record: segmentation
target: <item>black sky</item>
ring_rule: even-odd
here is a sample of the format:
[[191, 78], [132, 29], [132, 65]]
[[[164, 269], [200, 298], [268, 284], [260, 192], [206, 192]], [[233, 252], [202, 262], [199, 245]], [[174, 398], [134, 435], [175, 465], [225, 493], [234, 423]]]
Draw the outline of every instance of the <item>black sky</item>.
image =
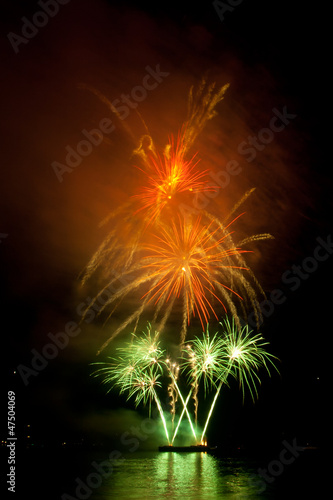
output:
[[[159, 143], [163, 144], [170, 133], [175, 133], [185, 116], [188, 89], [206, 73], [220, 85], [230, 81], [230, 88], [214, 122], [209, 123], [199, 143], [201, 158], [218, 170], [220, 162], [235, 158], [242, 162], [243, 172], [230, 186], [225, 203], [231, 206], [246, 189], [256, 187], [256, 194], [247, 209], [250, 232], [273, 232], [274, 243], [257, 247], [258, 257], [253, 258], [254, 268], [267, 293], [279, 287], [286, 297], [285, 303], [276, 307], [262, 327], [274, 353], [282, 360], [280, 376], [264, 383], [263, 396], [255, 410], [249, 406], [242, 410], [235, 404], [239, 420], [245, 415], [252, 422], [265, 422], [261, 431], [278, 437], [285, 433], [300, 435], [304, 438], [318, 442], [324, 409], [322, 385], [325, 381], [323, 347], [328, 343], [331, 296], [332, 257], [324, 261], [293, 291], [282, 280], [283, 274], [313, 255], [319, 237], [326, 241], [331, 233], [331, 173], [327, 166], [328, 125], [327, 112], [330, 95], [327, 90], [329, 59], [325, 20], [329, 15], [326, 6], [306, 6], [300, 1], [289, 2], [244, 0], [221, 20], [211, 1], [166, 3], [71, 0], [15, 53], [7, 33], [21, 34], [23, 16], [30, 20], [39, 8], [36, 2], [1, 2], [2, 54], [1, 130], [2, 148], [0, 214], [1, 328], [4, 341], [5, 374], [7, 382], [2, 391], [16, 390], [21, 424], [32, 423], [40, 440], [47, 440], [52, 432], [60, 440], [69, 435], [87, 435], [108, 429], [110, 407], [119, 406], [119, 401], [106, 398], [89, 376], [89, 365], [105, 335], [97, 321], [82, 327], [82, 332], [26, 386], [15, 371], [19, 364], [30, 366], [33, 348], [40, 352], [48, 341], [47, 333], [61, 331], [69, 321], [79, 322], [77, 308], [87, 295], [79, 295], [78, 276], [103, 237], [99, 222], [131, 192], [136, 181], [131, 155], [132, 145], [118, 126], [108, 139], [59, 183], [51, 166], [54, 161], [64, 162], [67, 145], [75, 146], [82, 138], [82, 130], [95, 128], [109, 113], [97, 99], [78, 85], [90, 85], [114, 99], [141, 83], [147, 67], [158, 66], [170, 75], [140, 104], [139, 109]], [[249, 164], [237, 152], [238, 144], [268, 124], [274, 108], [284, 108], [298, 116]], [[140, 126], [132, 113], [126, 122], [140, 135]]]

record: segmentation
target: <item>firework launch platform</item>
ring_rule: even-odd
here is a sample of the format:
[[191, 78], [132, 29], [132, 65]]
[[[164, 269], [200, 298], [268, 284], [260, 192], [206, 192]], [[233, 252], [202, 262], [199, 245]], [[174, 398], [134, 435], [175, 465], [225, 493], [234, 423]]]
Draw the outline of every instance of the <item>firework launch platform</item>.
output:
[[164, 446], [159, 446], [159, 451], [166, 452], [209, 452], [214, 450], [217, 448], [212, 448], [206, 445], [201, 445], [181, 446], [175, 446], [168, 445]]

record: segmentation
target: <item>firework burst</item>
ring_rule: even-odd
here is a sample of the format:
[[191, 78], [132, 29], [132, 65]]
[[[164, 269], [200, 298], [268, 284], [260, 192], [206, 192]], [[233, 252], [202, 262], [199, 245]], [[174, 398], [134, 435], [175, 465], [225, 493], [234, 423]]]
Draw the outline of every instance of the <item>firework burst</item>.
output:
[[163, 372], [164, 360], [162, 364], [162, 357], [164, 352], [160, 347], [160, 343], [158, 339], [158, 331], [153, 334], [149, 323], [146, 332], [142, 332], [142, 336], [133, 335], [131, 341], [122, 346], [117, 349], [119, 355], [114, 358], [109, 358], [110, 362], [104, 362], [92, 363], [100, 367], [92, 373], [94, 377], [102, 377], [102, 383], [108, 386], [108, 392], [114, 387], [118, 388], [120, 394], [127, 393], [127, 399], [134, 398], [136, 408], [140, 403], [149, 404], [149, 417], [151, 414], [151, 407], [153, 400], [158, 409], [164, 428], [167, 439], [169, 443], [169, 437], [162, 407], [156, 390], [161, 387], [161, 382], [160, 378]]
[[[253, 401], [258, 397], [257, 385], [261, 383], [258, 373], [261, 368], [265, 368], [270, 377], [270, 367], [278, 370], [273, 360], [278, 360], [275, 356], [267, 352], [265, 347], [270, 343], [266, 342], [261, 334], [256, 334], [246, 325], [239, 329], [234, 320], [230, 321], [226, 317], [220, 324], [222, 327], [221, 338], [221, 342], [218, 347], [216, 355], [220, 360], [220, 369], [214, 370], [216, 392], [205, 423], [200, 441], [203, 441], [214, 407], [223, 385], [226, 384], [229, 375], [237, 379], [243, 394], [243, 401], [245, 396], [245, 390], [248, 389]], [[200, 344], [200, 340], [196, 342]]]
[[[177, 140], [171, 139], [162, 152], [158, 151], [146, 124], [140, 116], [146, 132], [133, 154], [141, 160], [146, 184], [122, 206], [113, 212], [106, 220], [114, 225], [85, 269], [82, 279], [83, 284], [94, 275], [102, 279], [103, 285], [83, 315], [83, 321], [90, 307], [117, 285], [117, 291], [111, 293], [98, 310], [107, 312], [106, 322], [124, 300], [135, 300], [138, 304], [104, 343], [99, 352], [105, 348], [111, 340], [128, 327], [134, 325], [134, 333], [143, 314], [154, 309], [153, 321], [161, 333], [172, 313], [181, 316], [180, 343], [184, 343], [191, 320], [199, 319], [203, 331], [211, 318], [218, 320], [222, 312], [231, 314], [240, 328], [239, 314], [245, 315], [250, 306], [258, 323], [262, 319], [257, 295], [263, 291], [245, 261], [246, 245], [253, 241], [270, 238], [268, 234], [255, 235], [235, 244], [233, 225], [242, 214], [233, 215], [253, 190], [248, 191], [222, 220], [204, 210], [196, 210], [185, 215], [181, 209], [183, 196], [195, 196], [200, 193], [218, 189], [206, 180], [207, 171], [199, 170], [196, 155], [189, 155], [189, 151], [207, 122], [216, 114], [215, 107], [224, 97], [228, 84], [216, 90], [215, 84], [208, 85], [203, 79], [196, 93], [191, 88], [189, 96], [188, 116], [180, 130]], [[98, 97], [108, 105], [108, 100], [97, 92]]]
[[[220, 323], [223, 329], [223, 336], [225, 348], [225, 354], [228, 360], [229, 367], [227, 371], [231, 373], [238, 381], [243, 394], [243, 400], [245, 396], [245, 390], [248, 389], [253, 400], [258, 396], [257, 386], [260, 381], [258, 374], [259, 368], [265, 368], [270, 376], [270, 366], [277, 370], [273, 360], [278, 360], [275, 356], [266, 351], [266, 346], [270, 344], [263, 337], [260, 333], [254, 333], [247, 324], [239, 330], [233, 318], [231, 321], [227, 318]], [[219, 379], [223, 382], [223, 377]]]
[[[197, 412], [199, 392], [199, 386], [203, 380], [205, 399], [210, 391], [215, 391], [203, 428], [200, 440], [202, 444], [218, 397], [223, 385], [228, 385], [228, 378], [232, 377], [238, 380], [244, 399], [247, 388], [253, 400], [258, 396], [257, 384], [260, 384], [259, 372], [263, 367], [270, 376], [270, 368], [277, 369], [275, 363], [276, 358], [265, 349], [268, 344], [260, 334], [256, 334], [246, 325], [239, 329], [234, 321], [226, 318], [219, 324], [222, 328], [211, 337], [208, 326], [202, 336], [187, 342], [183, 350], [181, 369], [179, 364], [164, 355], [165, 351], [160, 348], [160, 341], [157, 331], [153, 336], [150, 324], [140, 337], [133, 333], [132, 341], [117, 349], [118, 356], [105, 363], [93, 363], [100, 366], [92, 375], [101, 376], [109, 391], [113, 387], [118, 388], [120, 394], [127, 394], [128, 398], [134, 398], [135, 406], [149, 404], [149, 417], [151, 413], [151, 404], [155, 403], [160, 415], [168, 442], [172, 445], [176, 437], [184, 415], [186, 414], [194, 440], [197, 444]], [[167, 388], [171, 402], [169, 427], [172, 426], [172, 437], [170, 440], [168, 428], [158, 393], [163, 388], [162, 381], [165, 381], [165, 374], [172, 379]], [[187, 374], [187, 380], [190, 386], [186, 399], [182, 394], [179, 383], [180, 372]], [[194, 427], [188, 406], [191, 396], [194, 401], [195, 425]], [[177, 399], [181, 405], [181, 412], [176, 426], [174, 426]]]
[[[135, 251], [142, 240], [149, 225], [155, 226], [164, 210], [171, 205], [176, 195], [188, 195], [195, 196], [199, 192], [211, 191], [219, 188], [205, 180], [206, 171], [202, 171], [197, 168], [198, 162], [196, 154], [188, 157], [189, 151], [207, 122], [215, 116], [215, 107], [224, 97], [228, 84], [219, 89], [215, 90], [215, 83], [208, 85], [203, 79], [196, 93], [191, 87], [188, 102], [188, 116], [176, 140], [172, 137], [160, 153], [149, 130], [141, 115], [135, 110], [142, 123], [145, 134], [137, 140], [129, 125], [122, 120], [119, 121], [125, 132], [137, 145], [134, 149], [132, 155], [140, 160], [141, 166], [136, 167], [143, 172], [145, 185], [139, 188], [138, 192], [113, 211], [102, 221], [101, 226], [112, 224], [112, 227], [84, 270], [82, 277], [83, 284], [102, 267], [105, 278], [122, 268], [126, 270], [132, 262]], [[119, 118], [117, 111], [109, 99], [96, 89], [86, 86], [85, 88], [91, 92], [102, 101], [109, 111]], [[168, 209], [166, 215], [171, 215]], [[120, 234], [125, 236], [120, 240]]]
[[198, 193], [209, 192], [215, 192], [219, 187], [211, 184], [205, 178], [208, 171], [200, 171], [197, 167], [196, 155], [188, 160], [184, 158], [185, 153], [184, 140], [184, 136], [180, 134], [176, 144], [172, 137], [169, 146], [165, 150], [162, 157], [155, 152], [146, 156], [146, 162], [150, 166], [144, 170], [140, 169], [148, 176], [148, 185], [141, 188], [141, 192], [133, 197], [139, 203], [140, 207], [135, 213], [141, 212], [145, 214], [146, 223], [146, 227], [154, 223], [159, 220], [163, 210], [171, 206], [171, 211], [176, 196], [185, 193], [194, 195]]
[[104, 303], [101, 311], [111, 306], [116, 308], [119, 303], [135, 292], [139, 293], [140, 300], [138, 306], [114, 332], [102, 347], [101, 350], [114, 338], [131, 323], [137, 324], [143, 312], [154, 308], [153, 322], [159, 323], [158, 330], [162, 331], [173, 310], [182, 310], [182, 321], [180, 341], [184, 342], [191, 319], [197, 317], [203, 329], [211, 317], [219, 319], [219, 311], [231, 312], [240, 327], [239, 315], [235, 304], [236, 300], [241, 311], [245, 312], [246, 305], [250, 305], [259, 319], [260, 315], [259, 304], [256, 297], [256, 288], [260, 290], [242, 255], [248, 252], [233, 242], [230, 226], [238, 217], [225, 226], [220, 221], [213, 219], [205, 225], [200, 216], [192, 222], [179, 216], [168, 225], [159, 225], [158, 230], [154, 233], [155, 243], [137, 245], [134, 251], [133, 262], [118, 275], [112, 277], [94, 298], [95, 302], [120, 279], [122, 284]]
[[223, 375], [228, 368], [228, 362], [226, 357], [225, 344], [225, 339], [217, 332], [211, 339], [209, 331], [209, 327], [207, 324], [207, 328], [201, 339], [197, 337], [193, 340], [187, 342], [183, 350], [184, 355], [184, 360], [181, 367], [188, 373], [189, 380], [195, 379], [197, 386], [203, 378], [204, 386], [205, 393], [216, 386], [217, 381], [220, 380]]
[[160, 234], [157, 238], [157, 245], [150, 245], [147, 249], [151, 252], [146, 258], [148, 262], [144, 267], [151, 270], [151, 277], [157, 283], [142, 297], [147, 297], [156, 304], [169, 302], [172, 297], [182, 297], [183, 307], [183, 326], [181, 334], [181, 343], [185, 340], [186, 330], [185, 324], [189, 325], [192, 316], [197, 315], [203, 328], [208, 321], [212, 313], [218, 321], [218, 316], [212, 303], [217, 302], [226, 313], [226, 307], [223, 300], [235, 311], [232, 295], [242, 300], [241, 296], [230, 287], [233, 281], [237, 281], [243, 275], [239, 272], [248, 269], [244, 266], [236, 265], [233, 261], [233, 256], [247, 252], [235, 246], [228, 247], [228, 238], [230, 234], [225, 231], [219, 231], [218, 227], [213, 228], [211, 223], [207, 226], [201, 224], [201, 219], [199, 218], [193, 223], [180, 219], [178, 225], [172, 221], [170, 226], [161, 228]]
[[111, 363], [94, 363], [102, 366], [93, 373], [97, 376], [102, 375], [104, 383], [111, 385], [115, 384], [120, 386], [122, 392], [127, 391], [133, 384], [134, 380], [138, 381], [147, 371], [150, 377], [156, 376], [156, 380], [158, 379], [157, 375], [163, 371], [161, 360], [164, 352], [160, 347], [160, 342], [158, 338], [158, 332], [152, 333], [151, 325], [148, 322], [146, 332], [142, 332], [142, 335], [138, 336], [133, 333], [130, 342], [126, 342], [123, 346], [117, 348], [118, 358], [110, 358]]

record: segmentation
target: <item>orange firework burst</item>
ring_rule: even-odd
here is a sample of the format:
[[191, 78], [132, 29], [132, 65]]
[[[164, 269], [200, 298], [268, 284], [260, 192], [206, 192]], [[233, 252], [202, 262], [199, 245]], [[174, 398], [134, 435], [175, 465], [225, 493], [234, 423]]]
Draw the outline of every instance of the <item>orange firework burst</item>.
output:
[[[245, 304], [250, 306], [259, 318], [260, 309], [251, 280], [261, 292], [260, 287], [246, 264], [242, 255], [248, 251], [242, 249], [245, 240], [236, 245], [233, 241], [230, 226], [243, 214], [240, 214], [227, 225], [211, 216], [210, 220], [199, 217], [194, 221], [180, 217], [165, 224], [160, 223], [154, 235], [156, 243], [137, 244], [133, 250], [132, 264], [121, 270], [117, 276], [107, 280], [106, 284], [95, 297], [92, 303], [87, 309], [114, 288], [114, 283], [121, 281], [122, 285], [105, 301], [99, 312], [113, 305], [113, 310], [127, 297], [133, 297], [133, 293], [139, 298], [137, 307], [113, 333], [111, 337], [103, 344], [101, 350], [105, 348], [109, 342], [128, 326], [134, 323], [134, 333], [143, 312], [153, 310], [153, 324], [158, 323], [157, 330], [161, 333], [172, 312], [179, 312], [179, 305], [182, 311], [182, 325], [180, 331], [181, 344], [185, 340], [189, 323], [192, 317], [198, 317], [203, 327], [212, 315], [219, 319], [219, 310], [228, 311], [234, 316], [236, 323], [240, 326], [238, 306], [245, 315]], [[270, 235], [257, 235], [254, 239], [265, 239]], [[104, 269], [104, 276], [108, 276], [107, 269]], [[244, 271], [249, 275], [246, 279]], [[236, 307], [235, 300], [239, 303]]]
[[202, 192], [215, 192], [218, 188], [218, 186], [210, 184], [208, 180], [205, 180], [208, 170], [201, 171], [196, 168], [199, 161], [195, 155], [189, 160], [185, 160], [185, 154], [184, 133], [178, 135], [176, 145], [173, 137], [165, 149], [162, 157], [154, 151], [144, 157], [145, 169], [139, 169], [148, 176], [149, 185], [145, 187], [141, 188], [141, 193], [134, 196], [139, 202], [141, 206], [135, 213], [144, 212], [147, 222], [147, 226], [159, 218], [164, 208], [172, 202], [177, 194], [188, 193], [194, 194]]
[[161, 302], [168, 302], [172, 296], [178, 297], [182, 294], [188, 325], [192, 316], [198, 315], [203, 328], [208, 321], [211, 312], [218, 320], [218, 316], [213, 306], [214, 299], [227, 311], [224, 303], [218, 295], [226, 297], [226, 291], [230, 292], [242, 300], [241, 296], [226, 284], [231, 282], [230, 273], [234, 276], [238, 273], [234, 270], [247, 270], [247, 267], [232, 264], [232, 257], [247, 252], [237, 247], [225, 248], [225, 243], [232, 233], [218, 234], [218, 227], [212, 230], [212, 222], [207, 226], [201, 224], [201, 216], [193, 224], [179, 218], [178, 225], [173, 220], [170, 225], [161, 228], [161, 236], [157, 236], [158, 244], [145, 247], [151, 252], [146, 258], [148, 262], [145, 267], [152, 270], [151, 279], [158, 277], [158, 281], [143, 297], [149, 296], [149, 301]]

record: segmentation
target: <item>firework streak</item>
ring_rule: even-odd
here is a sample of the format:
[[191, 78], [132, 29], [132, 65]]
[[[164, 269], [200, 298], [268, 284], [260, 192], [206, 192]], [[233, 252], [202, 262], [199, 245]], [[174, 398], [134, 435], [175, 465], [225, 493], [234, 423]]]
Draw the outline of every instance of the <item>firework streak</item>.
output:
[[152, 322], [161, 334], [171, 315], [180, 317], [180, 345], [184, 344], [190, 322], [198, 320], [203, 331], [211, 317], [217, 320], [225, 313], [231, 313], [240, 329], [240, 314], [246, 316], [246, 311], [250, 308], [259, 325], [261, 315], [257, 294], [263, 291], [245, 261], [244, 254], [250, 251], [243, 247], [253, 241], [270, 238], [269, 234], [254, 235], [235, 244], [233, 237], [235, 223], [243, 213], [234, 214], [254, 190], [249, 190], [221, 220], [205, 210], [184, 213], [181, 208], [184, 202], [189, 206], [194, 206], [197, 194], [219, 190], [219, 187], [207, 180], [207, 170], [200, 170], [197, 155], [189, 155], [189, 151], [207, 122], [216, 114], [215, 107], [223, 98], [228, 85], [216, 90], [214, 84], [208, 85], [203, 81], [195, 94], [192, 88], [189, 95], [188, 116], [179, 133], [177, 139], [171, 138], [162, 152], [158, 151], [146, 124], [142, 121], [147, 132], [139, 141], [133, 153], [141, 162], [140, 170], [144, 180], [143, 186], [120, 207], [110, 214], [105, 223], [111, 225], [110, 231], [88, 264], [82, 278], [82, 285], [94, 276], [99, 277], [104, 284], [84, 314], [117, 282], [122, 282], [115, 293], [110, 295], [99, 310], [107, 312], [106, 322], [124, 300], [135, 301], [137, 305], [112, 333], [100, 348], [99, 353], [120, 333], [130, 325], [135, 332], [143, 313], [153, 313]]
[[[220, 330], [211, 337], [208, 327], [202, 338], [196, 337], [193, 341], [186, 343], [181, 360], [182, 370], [191, 386], [185, 400], [175, 377], [173, 368], [178, 368], [175, 363], [171, 363], [169, 358], [164, 358], [164, 351], [160, 347], [158, 332], [152, 333], [150, 324], [141, 336], [133, 335], [132, 341], [117, 350], [119, 354], [108, 362], [93, 363], [100, 366], [92, 375], [101, 376], [109, 391], [114, 387], [118, 388], [120, 393], [127, 393], [128, 399], [134, 397], [136, 406], [149, 403], [149, 409], [155, 401], [164, 429], [166, 439], [169, 445], [173, 444], [181, 424], [184, 414], [186, 414], [195, 443], [199, 442], [193, 424], [188, 406], [194, 385], [198, 387], [203, 379], [204, 393], [204, 398], [212, 391], [216, 391], [203, 426], [200, 440], [203, 444], [209, 421], [217, 399], [223, 385], [227, 385], [228, 378], [232, 377], [238, 380], [244, 397], [246, 388], [249, 392], [253, 400], [258, 396], [257, 385], [260, 381], [258, 373], [259, 369], [264, 367], [270, 375], [269, 364], [276, 369], [273, 359], [277, 359], [265, 350], [266, 343], [260, 334], [255, 334], [245, 325], [240, 332], [235, 322], [225, 318], [220, 324]], [[172, 378], [181, 402], [181, 412], [171, 440], [169, 436], [167, 421], [157, 391], [162, 389], [161, 379], [164, 371]], [[175, 405], [171, 404], [169, 423], [172, 427], [175, 414]], [[196, 361], [196, 368], [193, 367], [193, 356]], [[198, 405], [198, 389], [195, 396]]]

